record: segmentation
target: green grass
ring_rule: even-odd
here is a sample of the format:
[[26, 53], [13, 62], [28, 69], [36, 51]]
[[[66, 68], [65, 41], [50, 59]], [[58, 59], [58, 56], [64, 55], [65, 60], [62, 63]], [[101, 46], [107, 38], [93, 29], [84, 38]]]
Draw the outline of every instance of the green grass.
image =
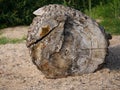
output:
[[20, 39], [19, 39], [15, 38], [17, 39], [12, 39], [4, 37], [1, 37], [0, 40], [0, 45], [2, 45], [10, 43], [14, 44], [23, 42], [25, 39], [25, 37], [24, 37]]
[[[116, 35], [120, 35], [120, 12], [116, 12], [115, 14], [114, 9], [114, 8], [112, 4], [110, 3], [106, 4], [101, 6], [102, 5], [95, 6], [97, 7], [92, 8], [91, 12], [91, 16], [93, 19], [97, 19], [101, 20], [100, 25], [101, 25], [105, 28], [106, 32]], [[87, 10], [85, 10], [85, 12], [88, 16], [89, 15], [89, 11]], [[117, 13], [117, 17], [116, 15]]]
[[112, 18], [114, 19], [106, 18], [108, 19], [104, 19], [101, 23], [102, 27], [103, 25], [106, 31], [107, 32], [108, 32], [115, 35], [120, 35], [120, 19], [118, 19]]

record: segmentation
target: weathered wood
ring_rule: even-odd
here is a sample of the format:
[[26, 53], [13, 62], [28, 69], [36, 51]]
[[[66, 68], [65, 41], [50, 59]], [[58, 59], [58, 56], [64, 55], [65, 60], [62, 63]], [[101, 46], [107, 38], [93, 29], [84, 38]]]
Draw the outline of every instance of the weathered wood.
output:
[[34, 19], [32, 25], [31, 23], [30, 29], [28, 33], [27, 44], [30, 50], [32, 59], [34, 63], [43, 73], [47, 78], [55, 78], [64, 77], [70, 75], [80, 75], [86, 73], [94, 72], [104, 61], [105, 57], [107, 53], [108, 41], [107, 35], [105, 33], [104, 29], [102, 28], [93, 20], [79, 11], [71, 8], [60, 5], [59, 5], [53, 4], [55, 5], [50, 5], [40, 8], [33, 13], [37, 15]]

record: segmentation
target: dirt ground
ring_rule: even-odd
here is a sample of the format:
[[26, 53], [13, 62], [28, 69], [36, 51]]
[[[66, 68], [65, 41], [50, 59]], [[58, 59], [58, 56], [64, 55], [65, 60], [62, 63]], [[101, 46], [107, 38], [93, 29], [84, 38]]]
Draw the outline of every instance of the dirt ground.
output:
[[[113, 39], [109, 42], [111, 42], [111, 44], [109, 48], [109, 54], [106, 58], [106, 62], [104, 66], [105, 67], [100, 70], [95, 72], [96, 73], [85, 74], [81, 76], [77, 76], [73, 77], [70, 76], [66, 78], [56, 79], [46, 79], [44, 76], [36, 67], [32, 62], [27, 48], [25, 44], [25, 42], [17, 44], [12, 44], [0, 45], [0, 90], [120, 90], [120, 36], [113, 36]], [[28, 27], [21, 26], [21, 27], [8, 28], [3, 30], [0, 30], [1, 34], [0, 37], [4, 37], [3, 36], [11, 38], [19, 38], [26, 37]]]

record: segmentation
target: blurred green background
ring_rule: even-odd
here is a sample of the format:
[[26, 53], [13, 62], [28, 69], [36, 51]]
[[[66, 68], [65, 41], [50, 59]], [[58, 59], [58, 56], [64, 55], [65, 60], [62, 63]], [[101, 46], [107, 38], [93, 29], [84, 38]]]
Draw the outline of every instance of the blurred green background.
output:
[[32, 13], [32, 12], [41, 7], [45, 5], [52, 4], [61, 4], [67, 6], [72, 7], [79, 10], [88, 15], [92, 18], [97, 20], [106, 30], [108, 32], [112, 34], [120, 34], [120, 0], [0, 0], [0, 29], [8, 27], [11, 27], [21, 25], [29, 25], [31, 23], [34, 16]]

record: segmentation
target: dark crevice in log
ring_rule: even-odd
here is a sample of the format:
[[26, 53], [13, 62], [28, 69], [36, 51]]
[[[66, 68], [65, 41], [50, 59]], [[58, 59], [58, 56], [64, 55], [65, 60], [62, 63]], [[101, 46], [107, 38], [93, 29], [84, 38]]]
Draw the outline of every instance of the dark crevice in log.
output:
[[28, 49], [31, 45], [36, 44], [42, 40], [51, 33], [54, 29], [58, 27], [60, 23], [56, 26], [57, 27], [52, 28], [48, 33], [39, 39], [37, 39], [37, 40], [32, 42], [27, 45]]

